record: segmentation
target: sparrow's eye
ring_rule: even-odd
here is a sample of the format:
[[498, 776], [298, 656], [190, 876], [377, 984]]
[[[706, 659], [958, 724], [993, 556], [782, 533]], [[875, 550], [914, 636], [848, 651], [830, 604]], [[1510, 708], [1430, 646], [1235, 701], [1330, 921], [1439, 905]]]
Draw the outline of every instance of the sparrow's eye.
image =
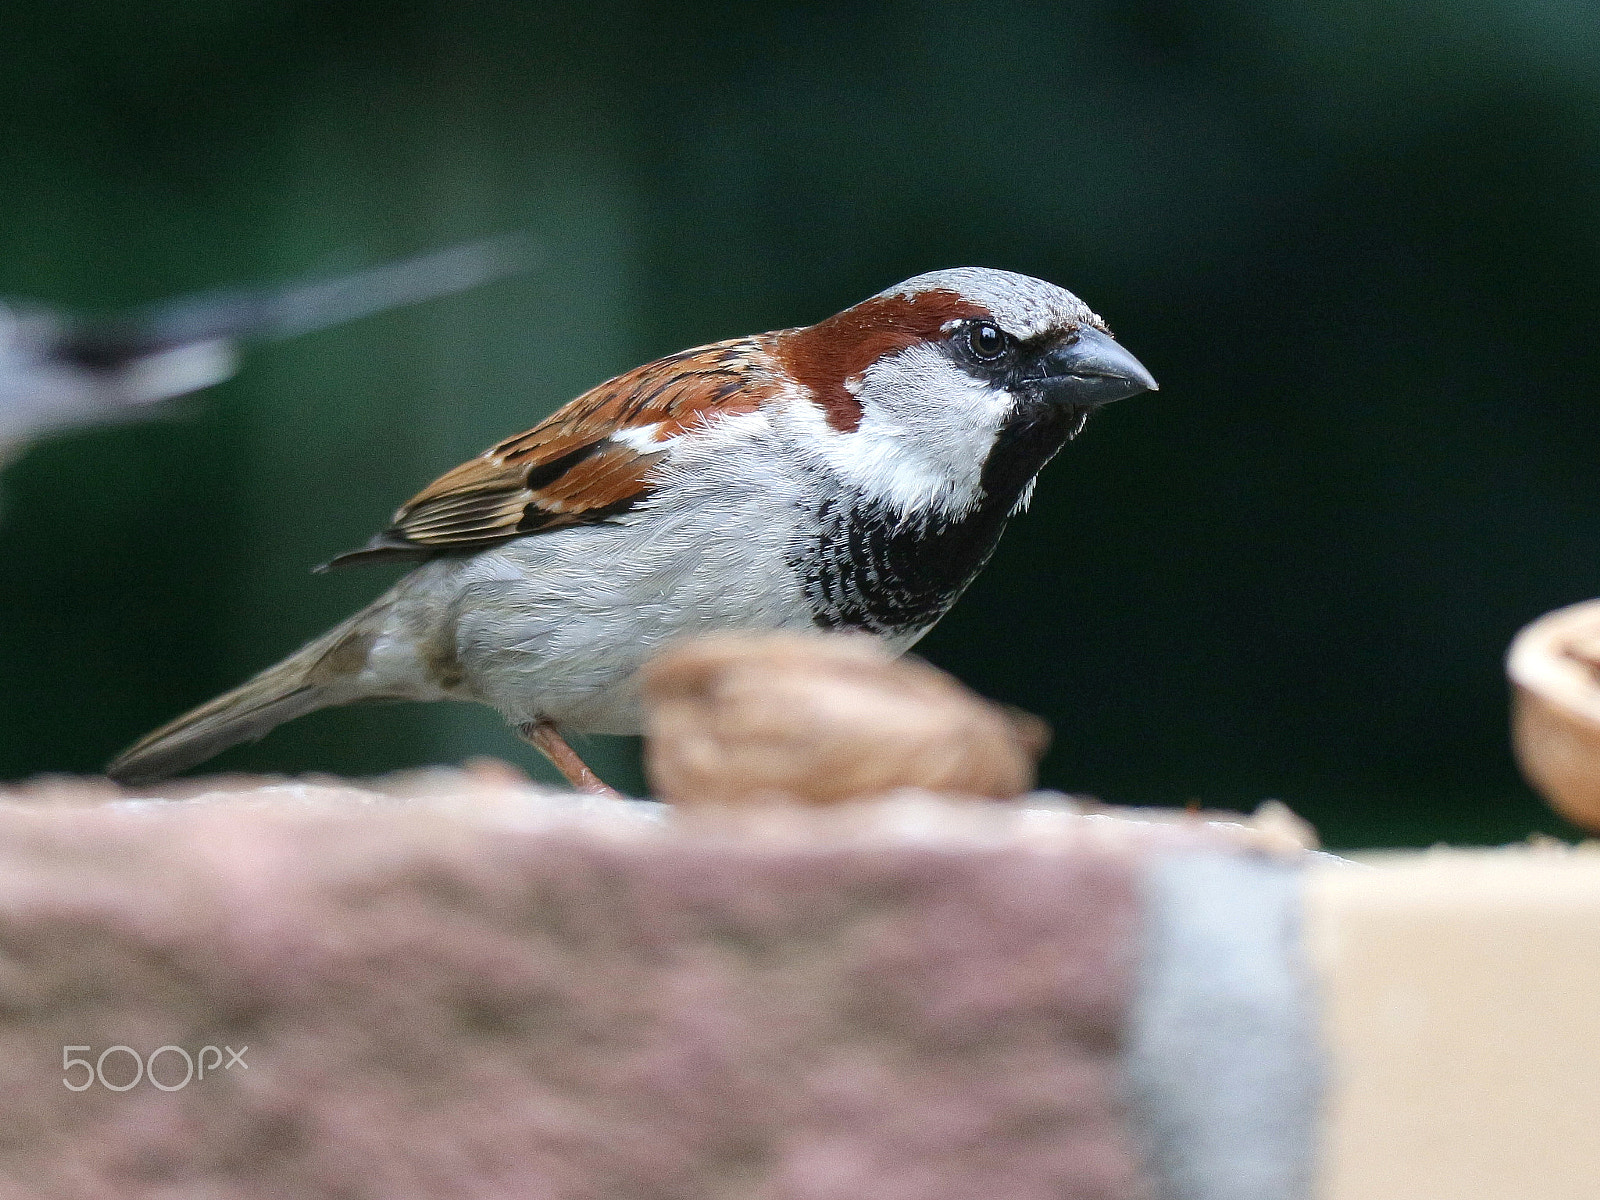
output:
[[987, 322], [979, 322], [970, 326], [967, 331], [967, 344], [973, 356], [982, 361], [992, 361], [1002, 356], [1007, 349], [1008, 341], [1005, 334], [994, 324]]

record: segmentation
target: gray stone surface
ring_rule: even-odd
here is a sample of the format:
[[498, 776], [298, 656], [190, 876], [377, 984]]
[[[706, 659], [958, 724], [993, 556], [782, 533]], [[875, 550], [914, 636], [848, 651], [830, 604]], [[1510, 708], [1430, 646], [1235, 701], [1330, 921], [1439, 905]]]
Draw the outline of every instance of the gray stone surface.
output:
[[1311, 1193], [1321, 1080], [1314, 989], [1300, 952], [1302, 870], [1296, 862], [1218, 853], [1182, 853], [1150, 860], [1145, 873], [1145, 925], [1127, 1048], [1130, 1097], [1160, 1200], [1302, 1200]]

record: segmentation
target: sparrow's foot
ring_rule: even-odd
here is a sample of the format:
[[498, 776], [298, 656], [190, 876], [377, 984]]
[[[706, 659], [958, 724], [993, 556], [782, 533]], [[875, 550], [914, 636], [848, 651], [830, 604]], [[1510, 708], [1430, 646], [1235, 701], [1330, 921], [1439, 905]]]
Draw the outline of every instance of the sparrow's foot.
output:
[[518, 734], [539, 750], [556, 768], [576, 791], [618, 799], [623, 799], [620, 793], [605, 783], [588, 767], [549, 721], [542, 719], [518, 726]]

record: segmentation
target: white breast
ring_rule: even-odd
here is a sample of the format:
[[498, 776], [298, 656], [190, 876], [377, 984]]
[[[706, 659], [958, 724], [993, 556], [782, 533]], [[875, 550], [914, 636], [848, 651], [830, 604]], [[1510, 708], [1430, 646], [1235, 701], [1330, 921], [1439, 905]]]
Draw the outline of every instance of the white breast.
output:
[[454, 695], [491, 704], [515, 724], [546, 717], [575, 732], [638, 733], [637, 694], [630, 678], [647, 656], [674, 637], [725, 630], [811, 627], [811, 612], [790, 561], [815, 509], [817, 484], [794, 469], [792, 456], [779, 453], [764, 414], [735, 416], [674, 443], [653, 499], [614, 522], [554, 531], [509, 542], [470, 557], [433, 560], [414, 572], [398, 587], [393, 643], [413, 642], [420, 636], [452, 641], [462, 680]]

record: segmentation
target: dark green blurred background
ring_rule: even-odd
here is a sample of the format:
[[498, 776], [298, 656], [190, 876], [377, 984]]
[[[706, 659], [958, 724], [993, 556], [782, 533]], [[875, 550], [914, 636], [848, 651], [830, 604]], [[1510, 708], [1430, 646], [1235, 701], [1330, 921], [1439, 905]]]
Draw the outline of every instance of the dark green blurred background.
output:
[[[816, 319], [914, 272], [962, 263], [1046, 276], [1084, 295], [1162, 381], [1162, 391], [1109, 409], [1047, 472], [1034, 507], [924, 652], [984, 692], [1046, 714], [1058, 731], [1045, 782], [1118, 801], [1242, 805], [1281, 796], [1340, 846], [1495, 840], [1562, 828], [1519, 782], [1507, 751], [1502, 652], [1517, 627], [1551, 607], [1600, 594], [1600, 348], [1600, 20], [1593, 5], [1528, 0], [838, 4], [407, 3], [194, 0], [137, 5], [5, 6], [0, 56], [0, 292], [96, 311], [215, 285], [332, 271], [480, 235], [527, 229], [546, 253], [532, 275], [250, 354], [240, 378], [186, 405], [189, 420], [78, 436], [41, 446], [8, 472], [0, 548], [0, 777], [95, 769], [128, 740], [288, 651], [380, 590], [394, 569], [311, 577], [306, 568], [362, 541], [430, 478], [609, 374], [684, 345]], [[217, 761], [217, 767], [364, 772], [489, 752], [544, 770], [488, 710], [433, 705], [320, 713]], [[620, 782], [638, 784], [622, 745], [596, 754]]]

